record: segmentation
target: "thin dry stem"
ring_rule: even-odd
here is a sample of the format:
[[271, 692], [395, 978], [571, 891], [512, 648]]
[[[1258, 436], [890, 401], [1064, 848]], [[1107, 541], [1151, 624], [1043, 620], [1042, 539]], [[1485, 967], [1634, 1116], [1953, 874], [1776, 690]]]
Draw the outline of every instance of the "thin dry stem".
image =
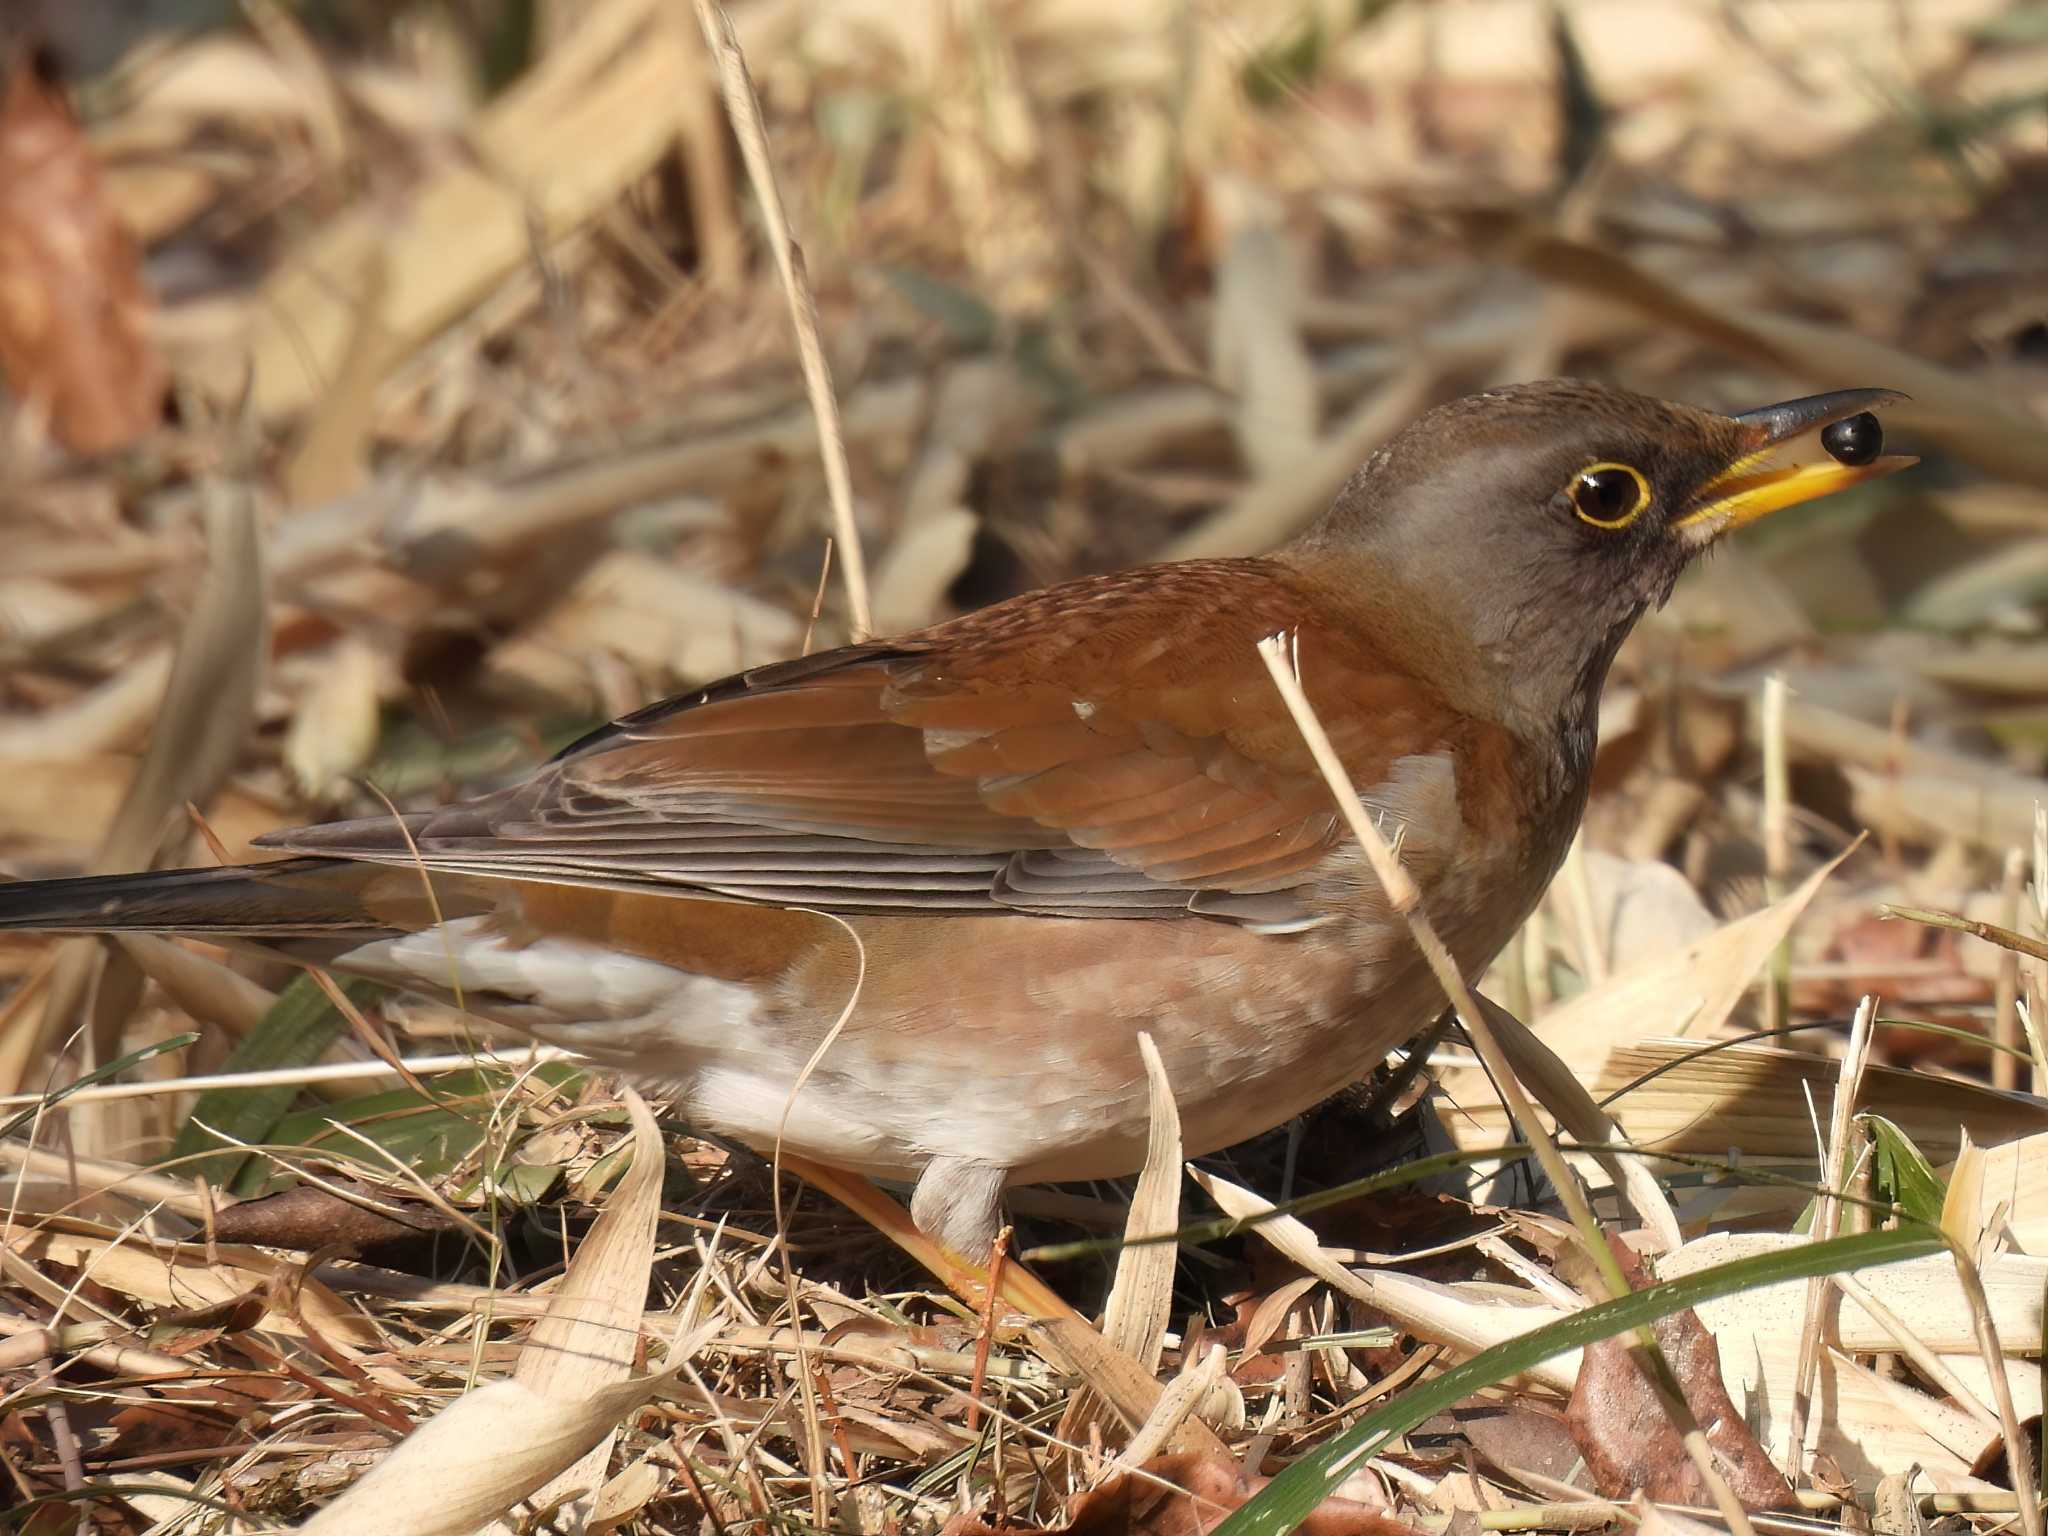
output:
[[[2048, 962], [2037, 957], [2026, 969], [2026, 1005], [2022, 1017], [2033, 1058], [2031, 1089], [2037, 1095], [2048, 1094], [2048, 1052], [2040, 1035], [2042, 1016], [2048, 1012]], [[2035, 934], [2048, 937], [2048, 809], [2037, 800], [2034, 808], [2031, 892]]]
[[994, 1335], [996, 1307], [1008, 1258], [1013, 1229], [1006, 1223], [998, 1233], [992, 1246], [989, 1264], [989, 1282], [987, 1298], [981, 1313], [974, 1354], [966, 1421], [967, 1433], [978, 1433], [982, 1411], [982, 1394], [987, 1375], [989, 1352]]
[[[1393, 907], [1406, 920], [1413, 938], [1466, 1026], [1468, 1035], [1508, 1103], [1510, 1113], [1551, 1182], [1593, 1260], [1611, 1299], [1626, 1295], [1631, 1290], [1575, 1176], [1541, 1122], [1458, 967], [1421, 907], [1419, 892], [1365, 808], [1300, 683], [1297, 659], [1287, 634], [1277, 634], [1259, 643], [1259, 654]], [[1734, 1536], [1755, 1536], [1745, 1511], [1717, 1467], [1712, 1450], [1652, 1332], [1645, 1326], [1634, 1333], [1646, 1375]]]
[[[1790, 770], [1785, 728], [1785, 709], [1788, 690], [1783, 673], [1773, 673], [1764, 680], [1760, 717], [1760, 728], [1763, 762], [1762, 838], [1764, 847], [1766, 900], [1773, 904], [1783, 898], [1790, 873]], [[1777, 1029], [1786, 1022], [1791, 960], [1790, 935], [1773, 948], [1765, 994], [1764, 1028]]]
[[[2019, 1012], [2021, 975], [2019, 951], [2007, 947], [1999, 958], [1995, 989], [1994, 1039], [2002, 1049], [1991, 1052], [1990, 1067], [1993, 1086], [2008, 1091], [2019, 1088], [2019, 1061], [2017, 1056], [2021, 1035]], [[2003, 868], [2000, 894], [2000, 924], [2009, 931], [2018, 931], [2026, 861], [2023, 849], [2008, 849]]]
[[[1841, 1208], [1837, 1192], [1846, 1187], [1851, 1123], [1867, 1060], [1877, 998], [1866, 994], [1857, 1009], [1841, 1065], [1832, 1108], [1823, 1181], [1824, 1191], [1817, 1201], [1812, 1228], [1813, 1241], [1825, 1241], [1837, 1235]], [[1826, 1304], [1831, 1291], [1824, 1276], [1809, 1279], [1793, 1401], [1788, 1418], [1788, 1439], [1785, 1464], [1797, 1479], [1805, 1466], [1804, 1449], [1811, 1390], [1817, 1368]]]
[[785, 1098], [777, 1125], [772, 1161], [771, 1195], [774, 1209], [776, 1244], [783, 1256], [783, 1280], [791, 1327], [799, 1332], [794, 1369], [804, 1409], [805, 1442], [812, 1475], [813, 1516], [822, 1530], [828, 1523], [828, 1502], [826, 1490], [818, 1475], [825, 1462], [814, 1365], [805, 1355], [801, 1340], [801, 1310], [795, 1264], [787, 1243], [787, 1216], [782, 1203], [782, 1163], [787, 1123], [798, 1096], [832, 1045], [837, 1041], [859, 1002], [867, 974], [867, 946], [852, 925], [835, 914], [820, 913], [839, 925], [854, 943], [857, 960], [856, 976], [848, 997], [837, 1018], [803, 1066]]
[[1981, 1215], [1983, 1159], [1966, 1132], [1944, 1198], [1940, 1225], [1956, 1267], [1958, 1280], [1971, 1313], [1977, 1345], [1990, 1382], [2005, 1445], [2010, 1486], [2022, 1495], [2018, 1513], [2024, 1536], [2043, 1536], [2043, 1512], [2038, 1498], [2032, 1450], [2017, 1413], [1996, 1326], [1978, 1265], [1978, 1255], [1988, 1250], [1986, 1236], [2003, 1225], [2005, 1207], [2002, 1203], [1986, 1218]]
[[2019, 1417], [2006, 1372], [2006, 1362], [1980, 1273], [1974, 1259], [1958, 1245], [1952, 1248], [1960, 1281], [1973, 1317], [1980, 1356], [1986, 1366], [2003, 1431], [2009, 1478], [2015, 1490], [2029, 1490], [2029, 1496], [2019, 1499], [2017, 1511], [2024, 1536], [2042, 1536], [2044, 1526], [2041, 1502], [2031, 1494], [2036, 1485], [2032, 1447]]
[[[507, 1049], [399, 1058], [395, 1063], [379, 1060], [313, 1064], [236, 1073], [202, 1074], [176, 1078], [95, 1084], [66, 1093], [65, 1104], [152, 1097], [222, 1088], [317, 1084], [471, 1069], [478, 1066], [504, 1065], [523, 1069], [537, 1063], [574, 1059], [571, 1053], [555, 1047], [533, 1046]], [[27, 1107], [44, 1101], [46, 1093], [22, 1093], [0, 1096], [0, 1109]]]
[[1393, 909], [1407, 922], [1412, 936], [1508, 1100], [1510, 1112], [1554, 1185], [1614, 1296], [1630, 1290], [1574, 1177], [1536, 1114], [1457, 965], [1421, 908], [1419, 891], [1363, 805], [1301, 685], [1289, 635], [1279, 634], [1259, 643], [1260, 655]]
[[837, 403], [819, 331], [815, 299], [804, 268], [802, 251], [791, 235], [769, 152], [764, 121], [736, 32], [724, 10], [712, 0], [694, 0], [707, 48], [715, 60], [728, 115], [737, 136], [789, 305], [808, 396], [818, 424], [820, 447], [848, 601], [852, 639], [858, 643], [873, 632], [866, 566], [853, 511], [850, 476]]
[[204, 1374], [190, 1359], [113, 1341], [142, 1334], [143, 1328], [116, 1328], [103, 1323], [80, 1323], [48, 1328], [28, 1318], [0, 1314], [0, 1338], [8, 1341], [0, 1347], [0, 1370], [15, 1370], [44, 1355], [61, 1355], [83, 1359], [114, 1375], [164, 1377], [174, 1380]]
[[1882, 904], [1877, 908], [1880, 918], [1896, 918], [1959, 932], [1980, 938], [2006, 949], [2039, 960], [2048, 960], [2048, 943], [2002, 926], [1952, 913], [1890, 904]]

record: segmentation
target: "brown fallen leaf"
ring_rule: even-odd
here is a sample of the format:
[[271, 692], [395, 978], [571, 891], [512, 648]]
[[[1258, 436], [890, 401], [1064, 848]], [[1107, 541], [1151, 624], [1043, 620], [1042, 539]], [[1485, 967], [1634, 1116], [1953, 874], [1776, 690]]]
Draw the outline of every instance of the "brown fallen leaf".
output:
[[1534, 1473], [1560, 1481], [1569, 1481], [1582, 1456], [1561, 1414], [1545, 1406], [1511, 1400], [1503, 1403], [1469, 1402], [1430, 1419], [1418, 1427], [1416, 1436], [1454, 1436], [1465, 1441], [1491, 1466], [1509, 1473]]
[[[1124, 1470], [1076, 1496], [1069, 1504], [1069, 1521], [1061, 1536], [1202, 1536], [1266, 1485], [1270, 1478], [1244, 1475], [1235, 1461], [1209, 1453], [1183, 1452], [1151, 1459], [1138, 1468], [1140, 1476]], [[1331, 1496], [1305, 1517], [1297, 1529], [1305, 1536], [1416, 1536], [1415, 1528], [1357, 1500]], [[942, 1530], [941, 1536], [1031, 1536], [1035, 1528], [1012, 1523], [992, 1527], [975, 1513], [956, 1515]]]
[[1299, 1275], [1270, 1291], [1243, 1290], [1222, 1298], [1222, 1304], [1234, 1312], [1231, 1320], [1207, 1329], [1200, 1337], [1203, 1349], [1217, 1344], [1239, 1357], [1229, 1373], [1242, 1386], [1276, 1381], [1288, 1365], [1284, 1353], [1265, 1349], [1274, 1339], [1289, 1310], [1297, 1304], [1308, 1289], [1317, 1283], [1314, 1276]]
[[240, 1297], [200, 1308], [178, 1309], [158, 1314], [150, 1324], [147, 1337], [150, 1347], [169, 1355], [192, 1354], [218, 1337], [261, 1327], [267, 1310], [261, 1296], [252, 1292]]
[[344, 1178], [333, 1177], [333, 1189], [305, 1185], [228, 1207], [217, 1213], [214, 1222], [216, 1241], [305, 1251], [338, 1252], [389, 1267], [405, 1269], [439, 1238], [455, 1236], [456, 1224], [433, 1205]]
[[126, 446], [159, 422], [168, 375], [147, 328], [152, 301], [141, 276], [139, 253], [109, 206], [96, 160], [61, 87], [38, 72], [28, 48], [16, 48], [0, 81], [0, 371], [12, 393], [46, 415], [54, 438], [78, 454], [100, 453]]
[[[1656, 1501], [1709, 1506], [1713, 1498], [1636, 1359], [1628, 1337], [1614, 1337], [1587, 1346], [1567, 1409], [1566, 1421], [1600, 1495], [1612, 1498], [1641, 1493]], [[1659, 1320], [1652, 1329], [1711, 1448], [1719, 1471], [1747, 1509], [1797, 1509], [1789, 1484], [1752, 1435], [1722, 1381], [1717, 1344], [1691, 1308]], [[1609, 1240], [1633, 1286], [1649, 1282], [1641, 1262], [1622, 1242]]]
[[246, 1415], [256, 1403], [238, 1393], [208, 1398], [168, 1391], [159, 1399], [131, 1403], [110, 1414], [106, 1426], [113, 1436], [98, 1451], [97, 1459], [104, 1462], [151, 1455], [170, 1458], [171, 1453], [186, 1452], [198, 1453], [249, 1443], [253, 1437]]
[[[1993, 994], [1990, 982], [1964, 968], [1961, 935], [1949, 930], [1881, 918], [1874, 913], [1857, 913], [1831, 937], [1817, 958], [1830, 972], [1822, 977], [1794, 979], [1791, 1001], [1795, 1010], [1824, 1016], [1848, 1014], [1864, 994], [1882, 995], [1888, 1007], [1915, 1014], [1934, 1009], [1966, 1009], [1990, 1003]], [[1886, 1060], [1900, 1065], [1933, 1059], [1933, 1064], [1949, 1064], [1963, 1059], [1956, 1043], [1925, 1035], [1903, 1034], [1886, 1041]]]

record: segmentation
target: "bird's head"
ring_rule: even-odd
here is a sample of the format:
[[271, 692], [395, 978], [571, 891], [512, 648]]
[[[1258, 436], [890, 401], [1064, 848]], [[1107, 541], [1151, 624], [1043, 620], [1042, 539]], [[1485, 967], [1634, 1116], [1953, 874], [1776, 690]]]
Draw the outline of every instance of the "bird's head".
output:
[[1594, 696], [1619, 643], [1646, 608], [1663, 603], [1685, 566], [1729, 532], [1769, 514], [1905, 467], [1914, 459], [1885, 455], [1877, 410], [1902, 397], [1883, 389], [1854, 389], [1806, 397], [1731, 416], [1580, 380], [1549, 380], [1505, 387], [1450, 402], [1425, 414], [1366, 462], [1295, 548], [1353, 560], [1364, 579], [1394, 583], [1400, 601], [1440, 614], [1443, 632], [1469, 640], [1469, 655], [1444, 659], [1482, 674], [1462, 681], [1498, 695], [1503, 713], [1539, 717]]

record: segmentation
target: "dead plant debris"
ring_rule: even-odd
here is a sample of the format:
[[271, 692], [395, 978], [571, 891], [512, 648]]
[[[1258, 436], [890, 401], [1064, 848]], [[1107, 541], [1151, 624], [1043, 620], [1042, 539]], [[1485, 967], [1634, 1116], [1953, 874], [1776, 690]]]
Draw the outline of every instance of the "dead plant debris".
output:
[[[848, 537], [886, 631], [1091, 569], [1268, 546], [1301, 525], [1373, 446], [1434, 401], [1490, 383], [1569, 371], [1730, 410], [1844, 383], [1910, 390], [1899, 433], [1926, 463], [1726, 549], [1633, 636], [1610, 682], [1583, 846], [1481, 989], [1517, 1021], [1515, 1072], [1549, 1110], [1634, 1283], [1696, 1288], [1655, 1330], [1714, 1460], [1757, 1529], [2031, 1529], [2048, 1261], [2048, 833], [2039, 811], [2048, 752], [2048, 36], [2039, 5], [1486, 0], [1342, 6], [732, 1], [771, 162], [747, 174], [696, 11], [668, 0], [522, 5], [23, 7], [0, 20], [0, 875], [141, 866], [175, 843], [241, 856], [271, 826], [482, 790], [645, 700], [853, 634]], [[1183, 1179], [1167, 1084], [1143, 1187], [1024, 1192], [1003, 1283], [932, 1270], [882, 1197], [846, 1189], [879, 1228], [802, 1182], [773, 1174], [570, 1061], [508, 1055], [377, 1079], [323, 1072], [516, 1044], [443, 1007], [350, 991], [348, 1008], [257, 961], [195, 943], [72, 949], [1, 939], [0, 1461], [23, 1528], [188, 1533], [269, 1530], [1033, 1532], [1349, 1536], [1714, 1523], [1718, 1504], [1620, 1334], [1516, 1356], [1523, 1334], [1578, 1326], [1604, 1297], [1481, 1064], [1456, 1038]], [[1800, 1263], [1818, 1227], [1897, 1261], [1812, 1285]], [[835, 385], [843, 459], [824, 457], [806, 380]], [[815, 305], [819, 353], [799, 357], [789, 304]], [[1179, 1246], [1115, 1248], [1180, 1222]]]

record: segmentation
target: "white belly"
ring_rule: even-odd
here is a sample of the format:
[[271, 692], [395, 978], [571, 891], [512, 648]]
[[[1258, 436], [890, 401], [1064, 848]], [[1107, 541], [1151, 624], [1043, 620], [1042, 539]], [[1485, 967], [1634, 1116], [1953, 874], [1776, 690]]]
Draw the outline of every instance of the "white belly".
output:
[[1269, 1128], [1361, 1076], [1392, 1045], [1428, 1021], [1429, 998], [1392, 1000], [1368, 1022], [1331, 1015], [1320, 1028], [1271, 1018], [1268, 1010], [1301, 1001], [1248, 990], [1232, 961], [1196, 960], [1179, 965], [1180, 1003], [1171, 1014], [1144, 1019], [1142, 982], [1126, 996], [1105, 981], [1100, 1019], [1072, 1019], [1045, 998], [1041, 1028], [999, 1030], [976, 1023], [994, 1012], [971, 996], [936, 999], [926, 1033], [909, 1040], [855, 1015], [836, 1036], [825, 1037], [829, 1019], [801, 1028], [757, 988], [693, 974], [575, 940], [507, 941], [481, 918], [356, 949], [338, 963], [347, 969], [452, 999], [481, 1014], [676, 1095], [677, 1112], [691, 1124], [770, 1154], [775, 1147], [879, 1177], [912, 1179], [934, 1158], [964, 1158], [1009, 1169], [1018, 1180], [1106, 1177], [1133, 1172], [1143, 1161], [1149, 1110], [1135, 1034], [1148, 1028], [1161, 1049], [1191, 1155], [1227, 1146]]

